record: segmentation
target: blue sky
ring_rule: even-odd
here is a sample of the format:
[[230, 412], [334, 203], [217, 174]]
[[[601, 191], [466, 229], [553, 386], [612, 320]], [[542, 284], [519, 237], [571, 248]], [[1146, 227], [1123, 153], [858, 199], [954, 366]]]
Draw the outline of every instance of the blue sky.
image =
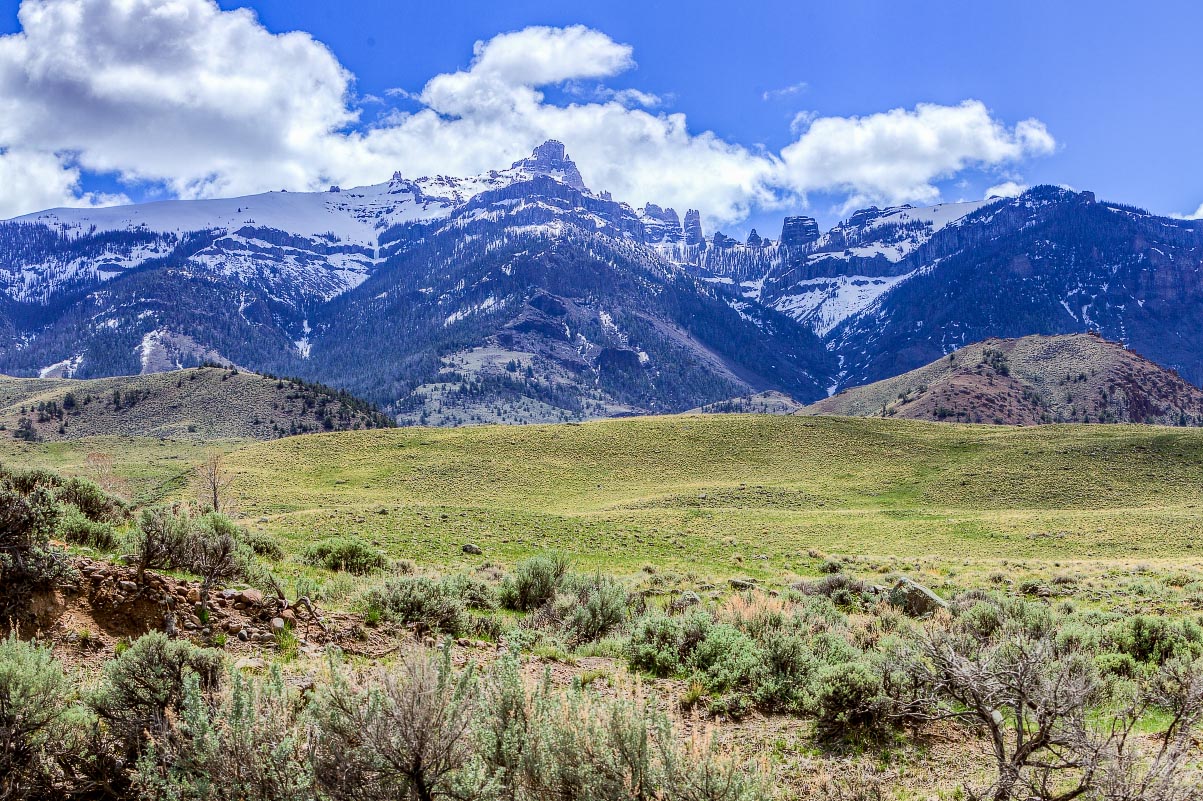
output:
[[[248, 105], [244, 118], [230, 111], [224, 136], [258, 144], [229, 150], [220, 125], [205, 137], [204, 99], [183, 104], [161, 85], [146, 92], [163, 102], [86, 103], [72, 137], [34, 127], [8, 132], [0, 121], [0, 145], [13, 159], [8, 208], [26, 210], [10, 193], [53, 170], [45, 142], [52, 142], [62, 191], [82, 202], [233, 193], [285, 184], [301, 189], [327, 180], [386, 179], [392, 162], [411, 170], [500, 166], [546, 130], [559, 131], [587, 177], [613, 185], [623, 199], [698, 204], [716, 222], [735, 232], [755, 223], [771, 233], [784, 213], [810, 213], [829, 225], [857, 204], [981, 198], [988, 187], [1060, 183], [1163, 213], [1193, 213], [1203, 202], [1203, 47], [1203, 3], [932, 2], [754, 3], [742, 7], [702, 2], [501, 2], [403, 3], [376, 0], [219, 2], [223, 11], [252, 8], [259, 22], [204, 11], [209, 0], [180, 0], [197, 6], [189, 24], [219, 47], [246, 47], [249, 75], [271, 72], [259, 65], [284, 62], [310, 82], [293, 85], [282, 69], [275, 92], [304, 94], [317, 84], [326, 107], [279, 109], [238, 86], [210, 96]], [[493, 91], [485, 83], [447, 85], [451, 100], [423, 93], [432, 78], [469, 70], [474, 43], [535, 26], [554, 32], [532, 41], [552, 48], [555, 31], [581, 25], [603, 37], [567, 49], [568, 60], [594, 48], [568, 80], [537, 84], [539, 109], [517, 115], [470, 109], [471, 129], [418, 128], [416, 118], [365, 143], [345, 135], [388, 127], [424, 110], [441, 119], [457, 116], [458, 92]], [[51, 48], [73, 2], [110, 5], [112, 0], [38, 0], [40, 30], [22, 30], [16, 1], [0, 0], [0, 33], [28, 37], [28, 51]], [[630, 177], [603, 143], [608, 128], [637, 143], [663, 134], [649, 119], [684, 114], [685, 135], [632, 159]], [[956, 127], [979, 124], [997, 125], [947, 163], [916, 145], [890, 145], [899, 125], [915, 137], [957, 137]], [[77, 59], [127, 58], [128, 9], [88, 25], [113, 37]], [[345, 70], [340, 80], [316, 50], [281, 57], [274, 34], [304, 30]], [[0, 39], [0, 112], [6, 99], [47, 105], [45, 86], [6, 84]], [[132, 115], [147, 115], [141, 126], [96, 143], [90, 137]], [[294, 132], [278, 140], [240, 122], [256, 119]], [[549, 113], [570, 103], [597, 108], [596, 119]], [[223, 33], [223, 22], [266, 28], [247, 39]], [[838, 152], [839, 140], [865, 134], [869, 151]], [[312, 130], [325, 124], [344, 136], [331, 146]], [[189, 36], [185, 26], [145, 36], [160, 41]], [[125, 148], [117, 139], [138, 140], [141, 131], [162, 132], [152, 141]], [[167, 153], [166, 137], [187, 140], [188, 153]], [[841, 158], [874, 165], [873, 170], [828, 164]], [[206, 80], [239, 70], [227, 64], [208, 71]], [[82, 64], [52, 63], [45, 70], [71, 72]], [[808, 124], [816, 118], [827, 122], [807, 141]], [[61, 108], [38, 109], [49, 120], [65, 116]], [[893, 108], [906, 110], [897, 120], [879, 116]], [[344, 111], [333, 99], [343, 79]], [[107, 91], [93, 83], [85, 88], [90, 97]], [[183, 84], [195, 79], [183, 69], [175, 77]], [[421, 154], [423, 131], [435, 141]], [[468, 138], [499, 140], [491, 149]], [[534, 48], [516, 40], [515, 55]], [[24, 52], [25, 73], [37, 53]], [[737, 191], [718, 185], [725, 179], [742, 187]], [[150, 13], [154, 0], [134, 0]], [[984, 112], [962, 109], [972, 99]], [[1024, 120], [1041, 126], [1032, 136]]]

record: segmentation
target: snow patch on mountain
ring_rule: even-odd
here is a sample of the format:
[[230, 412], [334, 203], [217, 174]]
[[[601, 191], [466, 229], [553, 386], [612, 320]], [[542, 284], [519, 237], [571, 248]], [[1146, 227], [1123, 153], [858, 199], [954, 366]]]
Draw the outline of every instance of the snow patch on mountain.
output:
[[896, 286], [911, 277], [913, 272], [898, 276], [872, 277], [864, 276], [842, 276], [807, 279], [795, 285], [793, 294], [782, 296], [771, 303], [772, 307], [798, 321], [808, 325], [820, 336], [825, 336], [846, 319], [862, 312]]
[[38, 377], [43, 379], [48, 378], [73, 378], [81, 366], [84, 358], [82, 354], [79, 354], [51, 365], [41, 368], [38, 372]]

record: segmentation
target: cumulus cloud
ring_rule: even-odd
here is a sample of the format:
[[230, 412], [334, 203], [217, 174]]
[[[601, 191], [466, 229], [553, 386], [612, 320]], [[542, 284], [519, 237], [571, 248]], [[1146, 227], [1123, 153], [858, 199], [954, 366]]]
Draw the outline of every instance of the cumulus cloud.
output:
[[129, 201], [123, 196], [80, 192], [80, 170], [54, 154], [32, 151], [0, 151], [0, 220], [35, 209], [63, 206], [83, 206], [108, 205]]
[[312, 183], [312, 157], [333, 132], [357, 119], [348, 101], [351, 76], [325, 47], [304, 33], [271, 34], [246, 10], [223, 12], [211, 0], [25, 0], [19, 10], [20, 33], [0, 38], [0, 146], [74, 154], [79, 167], [96, 172], [115, 172], [129, 180], [163, 181], [171, 192], [183, 197], [211, 196]]
[[1203, 220], [1203, 204], [1200, 204], [1199, 208], [1192, 214], [1182, 215], [1181, 216], [1182, 219], [1193, 220]]
[[785, 187], [803, 193], [814, 191], [847, 193], [849, 207], [876, 200], [890, 204], [918, 201], [924, 203], [938, 202], [940, 194], [935, 181], [950, 178], [968, 167], [982, 167], [1014, 162], [1032, 156], [1052, 153], [1056, 142], [1043, 124], [1030, 118], [1010, 128], [994, 118], [981, 101], [969, 100], [955, 106], [919, 104], [912, 110], [900, 108], [861, 117], [821, 117], [813, 120], [798, 140], [782, 149], [781, 182]]
[[[506, 166], [549, 137], [564, 140], [588, 184], [637, 205], [648, 200], [681, 208], [699, 208], [713, 221], [731, 221], [816, 191], [842, 193], [852, 203], [938, 200], [937, 182], [970, 167], [997, 167], [1052, 151], [1054, 139], [1040, 122], [1030, 119], [1008, 128], [976, 100], [956, 106], [924, 105], [853, 118], [805, 116], [796, 119], [795, 140], [778, 154], [726, 141], [710, 131], [691, 131], [685, 115], [660, 110], [661, 98], [635, 89], [612, 89], [603, 83], [634, 66], [632, 48], [586, 26], [525, 28], [475, 43], [470, 61], [462, 70], [433, 76], [419, 92], [389, 91], [417, 103], [416, 111], [394, 110], [369, 125], [361, 121], [353, 77], [324, 45], [305, 33], [271, 33], [247, 10], [222, 11], [213, 0], [23, 0], [19, 13], [21, 31], [0, 40], [0, 215], [57, 204], [105, 202], [79, 193], [80, 170], [116, 174], [124, 180], [150, 182], [179, 197], [211, 197], [287, 188], [294, 190], [380, 182], [397, 170], [409, 175], [466, 175]], [[550, 102], [544, 92], [559, 87], [572, 102]], [[802, 92], [800, 83], [773, 96]], [[597, 87], [586, 94], [573, 89], [589, 83]]]
[[984, 199], [988, 199], [991, 197], [1003, 197], [1005, 198], [1016, 197], [1028, 189], [1028, 186], [1012, 180], [1008, 180], [990, 187], [984, 192]]

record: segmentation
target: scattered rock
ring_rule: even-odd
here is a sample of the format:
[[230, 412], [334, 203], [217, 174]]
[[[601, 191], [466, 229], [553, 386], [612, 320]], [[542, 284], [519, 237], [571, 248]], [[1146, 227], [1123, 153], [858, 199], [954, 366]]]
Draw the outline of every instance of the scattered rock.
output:
[[462, 548], [463, 553], [470, 555], [482, 555], [483, 553], [481, 548], [474, 544], [469, 543], [463, 545]]
[[256, 606], [262, 603], [263, 597], [260, 591], [252, 589], [242, 590], [240, 594], [240, 600], [249, 606]]
[[187, 590], [185, 597], [191, 603], [199, 603], [201, 599], [201, 594], [199, 588], [193, 587]]
[[948, 603], [941, 598], [928, 588], [906, 577], [902, 577], [896, 583], [891, 593], [891, 599], [894, 604], [901, 607], [909, 615], [916, 617], [923, 617], [948, 607]]
[[256, 657], [245, 657], [237, 660], [234, 665], [235, 669], [240, 670], [260, 671], [266, 669], [266, 663], [263, 659]]
[[134, 593], [138, 591], [138, 586], [135, 582], [123, 580], [118, 582], [118, 585], [123, 592], [130, 593]]
[[749, 590], [754, 588], [755, 584], [754, 579], [733, 578], [728, 581], [731, 588], [738, 590]]
[[270, 622], [271, 630], [273, 634], [279, 634], [284, 632], [286, 625], [285, 620], [280, 617], [274, 617]]

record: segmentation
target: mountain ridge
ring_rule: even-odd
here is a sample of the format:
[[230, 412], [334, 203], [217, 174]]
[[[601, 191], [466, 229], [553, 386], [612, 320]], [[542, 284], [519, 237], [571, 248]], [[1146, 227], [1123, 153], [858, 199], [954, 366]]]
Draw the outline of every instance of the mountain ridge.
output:
[[585, 186], [563, 143], [548, 141], [509, 167], [470, 178], [395, 176], [385, 184], [319, 193], [278, 192], [230, 200], [174, 201], [106, 209], [50, 210], [0, 224], [0, 372], [29, 376], [60, 374], [86, 378], [223, 363], [340, 386], [379, 404], [406, 423], [531, 422], [682, 411], [762, 392], [782, 392], [803, 403], [918, 367], [964, 345], [985, 338], [1097, 331], [1136, 349], [1198, 383], [1203, 377], [1203, 225], [1170, 219], [1055, 187], [1037, 187], [1015, 198], [860, 210], [824, 233], [809, 216], [788, 217], [776, 241], [752, 232], [745, 242], [702, 230], [702, 213], [647, 204], [638, 209]]

